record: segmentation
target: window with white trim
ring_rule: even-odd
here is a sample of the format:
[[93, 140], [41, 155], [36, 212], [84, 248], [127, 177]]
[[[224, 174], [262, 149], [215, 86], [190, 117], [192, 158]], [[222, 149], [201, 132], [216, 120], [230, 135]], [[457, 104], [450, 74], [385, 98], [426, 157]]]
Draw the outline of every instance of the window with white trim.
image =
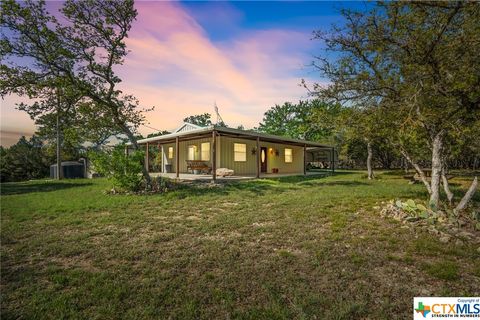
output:
[[174, 155], [174, 148], [172, 147], [168, 147], [168, 157], [169, 159], [173, 159]]
[[285, 148], [284, 153], [285, 151], [285, 163], [292, 163], [293, 161], [293, 149], [289, 148]]
[[210, 159], [210, 143], [208, 142], [204, 142], [206, 143], [201, 143], [201, 160], [204, 161], [209, 161]]
[[237, 162], [245, 162], [246, 160], [246, 144], [234, 143], [234, 161]]

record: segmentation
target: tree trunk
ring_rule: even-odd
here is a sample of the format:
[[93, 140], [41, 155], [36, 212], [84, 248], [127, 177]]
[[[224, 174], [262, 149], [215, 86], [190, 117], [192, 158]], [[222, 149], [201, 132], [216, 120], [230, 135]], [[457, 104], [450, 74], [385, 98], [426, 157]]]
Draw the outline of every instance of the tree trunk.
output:
[[61, 155], [61, 144], [62, 144], [61, 140], [60, 120], [59, 109], [57, 109], [56, 118], [56, 155], [57, 173], [56, 178], [59, 180], [63, 179], [63, 169], [61, 163], [62, 162]]
[[432, 153], [431, 184], [430, 182], [431, 190], [430, 199], [429, 204], [432, 209], [436, 209], [439, 207], [440, 185], [441, 176], [442, 168], [442, 160], [443, 138], [443, 133], [441, 132], [436, 134], [433, 140], [432, 145]]
[[452, 205], [453, 199], [454, 194], [450, 191], [449, 186], [448, 180], [445, 173], [445, 169], [443, 167], [442, 170], [441, 175], [443, 187], [450, 205]]
[[373, 155], [371, 143], [369, 140], [367, 143], [367, 164], [368, 178], [369, 180], [374, 179], [374, 174], [372, 168], [372, 157]]
[[467, 192], [462, 199], [455, 209], [455, 213], [457, 213], [463, 210], [469, 202], [473, 196], [476, 190], [478, 185], [478, 180], [476, 176]]
[[432, 193], [430, 185], [426, 178], [425, 174], [418, 164], [414, 161], [413, 160], [404, 149], [401, 148], [400, 151], [407, 161], [411, 163], [414, 168], [417, 172], [420, 177], [421, 180], [424, 184], [429, 194], [431, 194]]

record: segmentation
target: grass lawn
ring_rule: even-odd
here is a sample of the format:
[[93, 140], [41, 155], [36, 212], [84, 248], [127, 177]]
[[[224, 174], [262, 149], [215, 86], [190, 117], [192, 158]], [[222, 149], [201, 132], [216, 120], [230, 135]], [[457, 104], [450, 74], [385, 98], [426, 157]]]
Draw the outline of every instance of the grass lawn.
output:
[[[42, 181], [3, 184], [1, 200], [1, 319], [165, 319], [349, 319], [353, 318], [396, 319], [411, 318], [414, 296], [480, 296], [480, 254], [474, 245], [442, 244], [425, 233], [417, 233], [396, 221], [381, 218], [376, 207], [380, 202], [397, 198], [426, 200], [424, 185], [410, 185], [401, 176], [391, 172], [381, 173], [378, 181], [368, 181], [359, 172], [340, 172], [333, 176], [312, 178], [294, 177], [278, 179], [235, 182], [222, 187], [186, 186], [165, 195], [136, 196], [130, 195], [105, 195], [102, 191], [109, 187], [106, 180]], [[455, 191], [465, 189], [466, 179], [456, 178]], [[479, 206], [480, 198], [477, 192], [474, 205]]]

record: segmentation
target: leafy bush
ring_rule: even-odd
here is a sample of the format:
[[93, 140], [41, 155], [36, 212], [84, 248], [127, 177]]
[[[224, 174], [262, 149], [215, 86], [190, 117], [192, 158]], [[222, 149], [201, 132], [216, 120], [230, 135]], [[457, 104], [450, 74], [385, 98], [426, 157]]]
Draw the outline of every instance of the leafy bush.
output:
[[89, 156], [92, 162], [94, 170], [95, 170], [101, 175], [106, 177], [113, 182], [114, 188], [118, 188], [124, 191], [139, 191], [144, 184], [142, 173], [142, 168], [144, 156], [144, 152], [138, 151], [130, 152], [128, 156], [125, 157], [124, 146], [116, 146], [113, 150], [107, 151], [100, 151], [90, 152]]
[[0, 182], [19, 181], [23, 181], [48, 177], [50, 164], [54, 163], [55, 159], [55, 156], [52, 157], [47, 154], [43, 140], [34, 135], [28, 140], [22, 136], [16, 144], [8, 148], [4, 148], [0, 146]]

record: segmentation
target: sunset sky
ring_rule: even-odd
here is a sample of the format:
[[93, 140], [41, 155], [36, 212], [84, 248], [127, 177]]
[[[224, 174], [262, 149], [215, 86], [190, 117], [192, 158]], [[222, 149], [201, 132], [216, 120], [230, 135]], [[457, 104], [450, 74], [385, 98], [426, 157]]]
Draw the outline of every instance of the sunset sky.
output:
[[[178, 126], [184, 117], [195, 114], [214, 112], [213, 106], [215, 101], [225, 122], [230, 126], [243, 125], [247, 128], [257, 126], [266, 110], [274, 105], [289, 101], [294, 102], [307, 97], [306, 90], [299, 85], [303, 77], [308, 82], [325, 82], [309, 67], [314, 55], [322, 55], [322, 43], [311, 40], [313, 29], [327, 29], [333, 23], [342, 24], [338, 11], [340, 7], [364, 7], [362, 2], [151, 2], [136, 2], [138, 15], [127, 40], [127, 46], [131, 51], [123, 66], [116, 69], [123, 80], [121, 87], [125, 92], [136, 96], [144, 107], [155, 106], [155, 110], [146, 114], [150, 127], [162, 130], [171, 130]], [[29, 136], [36, 130], [33, 121], [23, 112], [15, 109], [15, 104], [22, 99], [15, 96], [8, 96], [1, 103], [1, 145], [6, 146], [16, 142], [21, 135]], [[62, 3], [56, 2], [47, 4], [53, 13]], [[140, 133], [147, 134], [156, 131], [144, 126], [140, 128]]]

